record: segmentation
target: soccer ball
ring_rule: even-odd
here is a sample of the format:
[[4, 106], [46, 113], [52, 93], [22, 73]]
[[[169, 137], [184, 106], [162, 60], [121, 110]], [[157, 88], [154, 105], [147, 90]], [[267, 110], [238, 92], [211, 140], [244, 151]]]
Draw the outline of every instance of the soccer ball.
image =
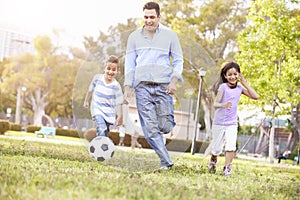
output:
[[88, 149], [91, 156], [96, 160], [102, 162], [106, 160], [108, 160], [112, 158], [114, 154], [116, 148], [114, 144], [111, 140], [110, 138], [103, 136], [96, 136], [90, 143]]

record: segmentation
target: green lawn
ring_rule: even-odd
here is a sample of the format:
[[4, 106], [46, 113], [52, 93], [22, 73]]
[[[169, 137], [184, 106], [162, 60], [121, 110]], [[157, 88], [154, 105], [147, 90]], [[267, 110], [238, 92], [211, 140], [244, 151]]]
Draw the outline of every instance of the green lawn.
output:
[[272, 165], [264, 162], [235, 159], [233, 163], [232, 178], [225, 177], [221, 174], [224, 158], [220, 157], [216, 174], [208, 174], [207, 169], [208, 157], [202, 157], [198, 155], [184, 154], [172, 155], [175, 165], [173, 169], [168, 171], [158, 171], [158, 160], [155, 154], [151, 151], [132, 150], [128, 148], [117, 149], [113, 159], [102, 163], [94, 161], [89, 155], [85, 145], [70, 145], [40, 142], [0, 137], [0, 144], [0, 199], [56, 199], [106, 199], [147, 199], [151, 200], [170, 199], [186, 200], [215, 199], [299, 199], [300, 193], [300, 167], [296, 165], [278, 164]]
[[[25, 132], [16, 131], [12, 131], [10, 130], [5, 133], [6, 136], [12, 136], [29, 137], [35, 137], [37, 136], [33, 133]], [[63, 140], [70, 141], [81, 142], [85, 140], [81, 138], [71, 137], [57, 135], [56, 134], [54, 138], [57, 140]], [[49, 136], [49, 138], [52, 138], [52, 136]], [[38, 137], [42, 138], [41, 136]]]

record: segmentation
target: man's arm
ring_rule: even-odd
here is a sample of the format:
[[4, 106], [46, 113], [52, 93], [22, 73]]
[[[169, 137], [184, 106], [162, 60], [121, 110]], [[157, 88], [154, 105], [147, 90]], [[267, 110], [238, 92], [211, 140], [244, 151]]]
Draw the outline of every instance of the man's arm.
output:
[[171, 52], [173, 71], [172, 78], [175, 77], [177, 77], [177, 81], [178, 81], [182, 82], [183, 80], [182, 76], [183, 66], [184, 61], [183, 56], [181, 45], [176, 33], [174, 31], [173, 35], [174, 34], [172, 38], [171, 48]]
[[132, 93], [132, 88], [134, 80], [135, 71], [136, 65], [136, 58], [137, 56], [135, 52], [134, 41], [133, 35], [130, 35], [128, 39], [126, 53], [125, 57], [124, 74], [125, 79], [124, 82], [124, 103], [127, 104], [129, 103]]

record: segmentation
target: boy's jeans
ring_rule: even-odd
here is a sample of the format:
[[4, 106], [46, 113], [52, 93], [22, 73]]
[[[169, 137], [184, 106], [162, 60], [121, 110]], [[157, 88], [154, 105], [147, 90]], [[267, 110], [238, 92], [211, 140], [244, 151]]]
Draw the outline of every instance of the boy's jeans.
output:
[[174, 115], [173, 100], [171, 95], [166, 94], [168, 83], [158, 84], [146, 84], [142, 83], [137, 86], [136, 91], [136, 99], [138, 112], [140, 120], [144, 135], [146, 139], [150, 145], [154, 150], [159, 157], [161, 166], [171, 166], [174, 164], [171, 160], [167, 149], [164, 143], [162, 133], [168, 133], [172, 130], [175, 125], [174, 119]]
[[93, 115], [93, 120], [94, 120], [96, 124], [96, 128], [97, 136], [104, 136], [108, 137], [109, 133], [109, 128], [110, 124], [106, 122], [104, 118], [100, 115], [95, 115], [94, 117]]

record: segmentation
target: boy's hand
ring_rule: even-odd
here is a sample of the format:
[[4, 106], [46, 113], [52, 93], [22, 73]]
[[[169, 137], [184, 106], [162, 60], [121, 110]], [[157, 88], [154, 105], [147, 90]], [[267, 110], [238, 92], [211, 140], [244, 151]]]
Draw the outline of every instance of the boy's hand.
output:
[[85, 101], [83, 105], [84, 108], [89, 108], [89, 102], [87, 102]]

